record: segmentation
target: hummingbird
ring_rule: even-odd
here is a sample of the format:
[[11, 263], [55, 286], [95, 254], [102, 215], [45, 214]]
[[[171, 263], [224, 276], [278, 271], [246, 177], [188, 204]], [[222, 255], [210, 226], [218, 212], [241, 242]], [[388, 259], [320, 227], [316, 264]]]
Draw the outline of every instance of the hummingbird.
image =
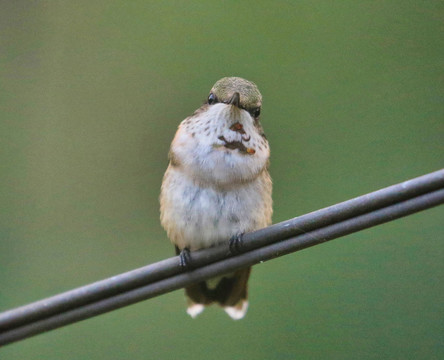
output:
[[[214, 84], [204, 104], [191, 115], [181, 122], [171, 144], [169, 155], [169, 164], [163, 178], [160, 197], [160, 215], [161, 223], [171, 241], [175, 246], [177, 255], [221, 244], [235, 238], [240, 239], [241, 234], [271, 225], [272, 209], [272, 182], [268, 171], [270, 151], [268, 142], [260, 122], [262, 95], [254, 83], [239, 77], [224, 77]], [[247, 283], [251, 272], [251, 267], [192, 285], [185, 288], [188, 307], [186, 312], [193, 318], [202, 312], [206, 306], [215, 303], [222, 307], [231, 318], [236, 320], [244, 317], [248, 307]]]

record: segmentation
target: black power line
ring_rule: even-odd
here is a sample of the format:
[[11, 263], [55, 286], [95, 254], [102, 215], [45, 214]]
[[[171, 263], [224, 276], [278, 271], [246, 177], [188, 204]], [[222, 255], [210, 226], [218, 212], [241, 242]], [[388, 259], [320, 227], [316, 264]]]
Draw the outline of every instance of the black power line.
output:
[[220, 246], [191, 253], [192, 271], [184, 271], [180, 266], [178, 257], [174, 257], [82, 287], [21, 307], [0, 313], [0, 345], [4, 345], [53, 329], [107, 312], [184, 287], [193, 283], [293, 252], [433, 207], [444, 203], [444, 169], [358, 197], [257, 231], [245, 234], [242, 239], [242, 253], [232, 257], [227, 244]]

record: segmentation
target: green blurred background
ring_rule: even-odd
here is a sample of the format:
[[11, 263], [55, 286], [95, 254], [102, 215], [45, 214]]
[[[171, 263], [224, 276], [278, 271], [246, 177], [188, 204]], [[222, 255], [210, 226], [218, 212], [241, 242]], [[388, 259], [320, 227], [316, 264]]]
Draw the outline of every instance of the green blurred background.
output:
[[[271, 172], [274, 182], [274, 222], [282, 221], [444, 167], [443, 42], [444, 5], [442, 1], [223, 1], [2, 1], [0, 16], [0, 174], [0, 311], [27, 303], [172, 256], [174, 251], [159, 223], [158, 194], [170, 144], [178, 123], [202, 104], [214, 82], [224, 76], [242, 76], [257, 83], [264, 96], [262, 122], [272, 148]], [[178, 291], [5, 347], [0, 352], [0, 359], [439, 359], [444, 357], [444, 245], [443, 206], [254, 267], [250, 286], [250, 309], [245, 320], [234, 322], [217, 308], [209, 308], [195, 321], [186, 316], [183, 292]]]

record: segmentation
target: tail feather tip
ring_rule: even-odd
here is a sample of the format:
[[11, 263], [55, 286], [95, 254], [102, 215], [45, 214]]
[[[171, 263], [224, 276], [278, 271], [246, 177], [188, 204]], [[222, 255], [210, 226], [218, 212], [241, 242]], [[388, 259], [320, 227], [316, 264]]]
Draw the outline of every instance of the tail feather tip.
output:
[[230, 306], [224, 307], [224, 311], [234, 320], [238, 320], [242, 319], [245, 315], [247, 311], [248, 307], [248, 301], [244, 300], [243, 300], [241, 304], [237, 304], [236, 306]]
[[189, 306], [188, 305], [187, 312], [192, 318], [196, 318], [199, 314], [203, 312], [204, 309], [204, 305], [200, 304], [193, 304]]

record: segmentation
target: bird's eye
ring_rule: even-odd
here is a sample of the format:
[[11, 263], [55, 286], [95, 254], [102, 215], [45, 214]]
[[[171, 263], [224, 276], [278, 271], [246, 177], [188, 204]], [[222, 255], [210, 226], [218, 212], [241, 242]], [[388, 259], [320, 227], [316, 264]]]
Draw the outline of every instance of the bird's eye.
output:
[[254, 108], [253, 113], [252, 111], [254, 117], [257, 118], [259, 117], [261, 112], [261, 108], [259, 107], [255, 109]]
[[211, 105], [217, 103], [217, 97], [212, 93], [210, 93], [208, 97], [208, 104]]

